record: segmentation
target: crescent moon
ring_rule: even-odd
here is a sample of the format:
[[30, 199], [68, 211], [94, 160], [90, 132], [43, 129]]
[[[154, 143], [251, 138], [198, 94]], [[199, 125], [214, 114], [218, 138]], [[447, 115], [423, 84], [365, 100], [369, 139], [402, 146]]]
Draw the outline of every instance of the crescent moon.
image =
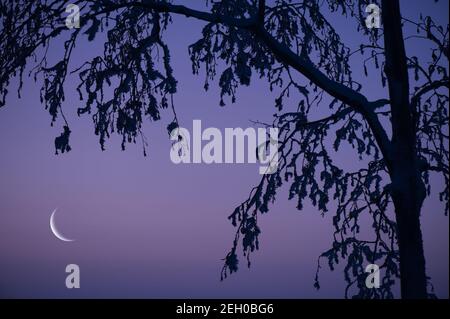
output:
[[50, 228], [52, 232], [55, 236], [56, 237], [62, 241], [67, 242], [71, 242], [75, 240], [67, 238], [60, 233], [57, 228], [55, 224], [55, 214], [57, 210], [57, 207], [52, 213], [50, 219]]

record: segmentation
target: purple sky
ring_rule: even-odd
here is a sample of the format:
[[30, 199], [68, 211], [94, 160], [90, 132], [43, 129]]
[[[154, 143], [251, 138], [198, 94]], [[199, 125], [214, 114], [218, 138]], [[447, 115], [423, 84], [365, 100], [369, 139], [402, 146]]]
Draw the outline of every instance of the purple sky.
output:
[[[106, 152], [101, 152], [90, 116], [76, 117], [76, 108], [80, 106], [76, 92], [77, 77], [70, 77], [66, 87], [65, 113], [73, 132], [71, 138], [72, 152], [59, 156], [54, 155], [53, 139], [61, 133], [62, 121], [50, 128], [50, 117], [39, 102], [39, 86], [27, 78], [20, 101], [12, 86], [5, 108], [0, 109], [0, 272], [0, 297], [152, 297], [189, 298], [232, 297], [343, 298], [345, 285], [342, 268], [330, 273], [324, 266], [321, 275], [321, 289], [317, 291], [313, 286], [317, 257], [330, 246], [332, 237], [331, 213], [323, 217], [308, 204], [302, 212], [295, 210], [296, 200], [288, 201], [285, 187], [279, 192], [277, 201], [268, 214], [259, 219], [262, 232], [259, 251], [252, 255], [252, 268], [248, 270], [242, 257], [240, 270], [221, 283], [219, 279], [224, 256], [230, 247], [235, 230], [226, 217], [247, 197], [250, 190], [259, 180], [258, 164], [220, 165], [174, 165], [169, 158], [170, 143], [166, 127], [173, 117], [169, 111], [163, 112], [161, 121], [154, 123], [146, 122], [145, 132], [149, 142], [149, 157], [143, 157], [140, 145], [127, 147], [127, 152], [120, 151], [120, 140], [115, 137], [108, 141]], [[270, 121], [274, 110], [274, 95], [269, 93], [268, 84], [253, 77], [251, 87], [239, 89], [237, 103], [219, 107], [219, 94], [214, 84], [208, 93], [203, 90], [203, 75], [193, 76], [186, 47], [197, 39], [203, 24], [191, 19], [176, 18], [165, 37], [172, 51], [172, 62], [179, 85], [175, 100], [178, 117], [182, 125], [190, 129], [193, 119], [201, 119], [203, 127], [250, 127], [250, 120]], [[425, 204], [422, 221], [428, 275], [432, 278], [438, 297], [448, 298], [449, 240], [449, 224], [435, 191]], [[420, 1], [403, 1], [405, 15], [415, 19], [420, 11], [438, 16], [444, 23], [448, 23], [448, 1], [438, 4]], [[76, 48], [74, 66], [102, 51], [103, 43], [101, 35], [94, 43], [81, 42]], [[81, 267], [81, 289], [68, 290], [65, 286], [65, 266], [72, 262]], [[59, 208], [56, 218], [57, 227], [68, 237], [75, 238], [75, 242], [67, 243], [57, 240], [49, 230], [49, 217], [54, 208]], [[365, 79], [366, 95], [378, 96], [378, 83]], [[338, 155], [342, 161], [352, 163], [356, 158], [352, 152]], [[51, 55], [57, 58], [62, 42], [56, 41]], [[421, 46], [412, 46], [419, 56], [428, 49]]]

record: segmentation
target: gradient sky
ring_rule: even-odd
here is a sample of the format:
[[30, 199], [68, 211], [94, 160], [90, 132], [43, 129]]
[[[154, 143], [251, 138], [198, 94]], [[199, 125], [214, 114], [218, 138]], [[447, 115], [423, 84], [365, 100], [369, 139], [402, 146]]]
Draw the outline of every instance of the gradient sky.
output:
[[[6, 107], [0, 109], [0, 255], [0, 297], [105, 297], [198, 298], [230, 297], [267, 298], [343, 298], [345, 283], [341, 267], [331, 273], [323, 266], [320, 291], [314, 288], [313, 283], [318, 256], [330, 247], [332, 238], [331, 213], [323, 217], [308, 204], [301, 213], [295, 209], [296, 202], [287, 200], [287, 191], [283, 187], [269, 213], [259, 219], [261, 228], [260, 250], [253, 255], [251, 268], [247, 269], [242, 257], [240, 271], [220, 283], [221, 260], [231, 246], [235, 230], [227, 219], [232, 210], [246, 198], [251, 188], [259, 181], [258, 166], [254, 164], [226, 165], [174, 165], [169, 158], [170, 143], [166, 127], [173, 117], [169, 111], [162, 113], [162, 120], [156, 123], [146, 122], [145, 132], [149, 142], [149, 157], [143, 157], [140, 145], [127, 147], [127, 152], [120, 151], [120, 141], [116, 136], [107, 142], [107, 151], [101, 152], [90, 116], [76, 117], [76, 108], [82, 106], [74, 89], [79, 82], [72, 76], [67, 82], [64, 109], [72, 130], [70, 154], [54, 156], [53, 138], [60, 134], [63, 123], [59, 119], [54, 127], [50, 127], [50, 117], [39, 102], [39, 86], [27, 78], [20, 100], [11, 87]], [[198, 39], [203, 23], [190, 19], [176, 17], [165, 37], [172, 51], [173, 68], [179, 83], [175, 101], [180, 124], [190, 129], [193, 119], [201, 119], [204, 127], [250, 127], [250, 120], [270, 121], [274, 110], [274, 95], [269, 93], [268, 84], [253, 77], [251, 87], [239, 89], [237, 103], [219, 107], [219, 94], [214, 84], [208, 93], [203, 90], [203, 75], [193, 76], [186, 46]], [[435, 193], [425, 203], [422, 221], [428, 275], [432, 278], [437, 297], [448, 298], [449, 286], [449, 224]], [[416, 20], [420, 11], [432, 15], [443, 23], [448, 24], [448, 2], [420, 1], [402, 1], [404, 14]], [[73, 66], [102, 51], [103, 43], [100, 35], [94, 43], [80, 42], [76, 49]], [[65, 286], [65, 266], [72, 262], [81, 267], [81, 289], [68, 290]], [[56, 218], [57, 227], [68, 237], [75, 238], [75, 242], [67, 243], [56, 240], [49, 228], [49, 217], [54, 208], [59, 208]], [[365, 94], [377, 97], [379, 84], [366, 79]], [[50, 51], [53, 58], [58, 56], [62, 42], [55, 41]], [[429, 49], [419, 44], [408, 47], [419, 55]], [[340, 154], [340, 160], [352, 163], [356, 157], [350, 153]], [[338, 29], [355, 28], [335, 20]], [[360, 45], [352, 37], [349, 44]], [[188, 5], [195, 1], [177, 1]]]

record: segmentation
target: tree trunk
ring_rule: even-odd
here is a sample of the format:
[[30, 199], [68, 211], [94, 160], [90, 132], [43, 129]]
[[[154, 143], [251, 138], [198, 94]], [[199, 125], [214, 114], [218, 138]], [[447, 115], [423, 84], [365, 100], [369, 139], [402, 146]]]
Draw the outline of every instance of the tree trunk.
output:
[[420, 213], [425, 196], [425, 187], [420, 175], [420, 165], [416, 149], [416, 134], [412, 108], [409, 98], [409, 79], [402, 27], [399, 0], [382, 0], [382, 15], [384, 31], [385, 54], [386, 60], [385, 71], [388, 81], [392, 118], [392, 148], [387, 161], [392, 184], [392, 195], [394, 203], [398, 228], [398, 243], [400, 254], [401, 298], [409, 299], [427, 298], [427, 287], [423, 246], [420, 224]]
[[398, 229], [398, 242], [400, 257], [401, 291], [402, 298], [409, 299], [422, 299], [427, 298], [427, 285], [424, 254], [422, 237], [420, 225], [420, 213], [425, 195], [425, 189], [423, 183], [414, 171], [417, 171], [413, 162], [407, 163], [407, 159], [400, 162], [400, 167], [394, 168], [394, 173], [392, 194], [395, 208], [396, 218]]

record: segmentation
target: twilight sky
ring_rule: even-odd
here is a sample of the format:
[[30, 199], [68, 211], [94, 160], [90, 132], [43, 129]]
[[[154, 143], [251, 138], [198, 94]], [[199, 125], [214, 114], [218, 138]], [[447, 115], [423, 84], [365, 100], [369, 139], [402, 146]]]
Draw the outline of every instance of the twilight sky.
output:
[[[260, 250], [253, 255], [251, 268], [247, 269], [242, 257], [239, 271], [220, 283], [220, 272], [225, 254], [231, 246], [235, 231], [226, 217], [247, 197], [250, 190], [259, 180], [258, 164], [210, 165], [200, 164], [174, 165], [169, 156], [170, 144], [166, 127], [173, 117], [169, 110], [162, 112], [162, 120], [155, 123], [146, 122], [145, 131], [149, 143], [148, 156], [144, 158], [140, 145], [129, 145], [125, 152], [120, 151], [120, 138], [114, 137], [106, 143], [107, 151], [101, 152], [90, 116], [77, 117], [76, 109], [81, 106], [75, 89], [79, 80], [74, 76], [68, 78], [64, 111], [72, 128], [71, 145], [74, 150], [61, 156], [54, 156], [54, 137], [60, 134], [63, 123], [61, 119], [51, 128], [49, 115], [39, 102], [40, 84], [26, 78], [21, 100], [17, 98], [15, 82], [11, 87], [6, 107], [0, 109], [0, 255], [0, 297], [64, 297], [212, 298], [216, 297], [279, 298], [343, 298], [345, 284], [341, 267], [332, 272], [322, 267], [320, 291], [314, 288], [313, 283], [318, 256], [330, 247], [332, 237], [331, 212], [323, 217], [309, 204], [300, 212], [295, 209], [296, 202], [287, 200], [287, 189], [283, 187], [269, 213], [259, 219], [261, 229]], [[193, 119], [201, 119], [203, 127], [251, 127], [251, 120], [270, 121], [274, 111], [274, 95], [269, 92], [267, 83], [254, 77], [251, 86], [239, 89], [237, 103], [219, 107], [219, 94], [215, 84], [208, 93], [203, 90], [204, 74], [192, 75], [187, 46], [199, 38], [203, 23], [176, 16], [165, 37], [172, 51], [172, 62], [179, 85], [175, 103], [180, 124], [190, 130]], [[422, 226], [428, 274], [432, 279], [438, 297], [449, 298], [449, 224], [435, 191], [423, 208]], [[420, 12], [431, 15], [443, 23], [448, 24], [448, 1], [416, 1], [402, 1], [404, 15], [416, 20]], [[103, 36], [98, 36], [95, 42], [79, 42], [74, 55], [73, 68], [103, 49]], [[65, 266], [71, 263], [79, 264], [81, 271], [81, 289], [68, 290], [65, 286]], [[49, 229], [50, 214], [57, 207], [56, 223], [63, 234], [77, 241], [68, 243], [57, 240]], [[344, 34], [354, 34], [354, 25], [336, 20], [336, 26], [350, 46], [358, 47], [358, 39]], [[371, 97], [382, 96], [377, 80], [364, 79], [365, 87], [364, 93]], [[339, 160], [351, 166], [357, 158], [352, 152], [337, 154]], [[60, 56], [62, 41], [53, 41], [49, 56], [56, 58]], [[420, 57], [428, 47], [415, 44], [407, 48]], [[177, 1], [189, 5], [197, 1]]]

